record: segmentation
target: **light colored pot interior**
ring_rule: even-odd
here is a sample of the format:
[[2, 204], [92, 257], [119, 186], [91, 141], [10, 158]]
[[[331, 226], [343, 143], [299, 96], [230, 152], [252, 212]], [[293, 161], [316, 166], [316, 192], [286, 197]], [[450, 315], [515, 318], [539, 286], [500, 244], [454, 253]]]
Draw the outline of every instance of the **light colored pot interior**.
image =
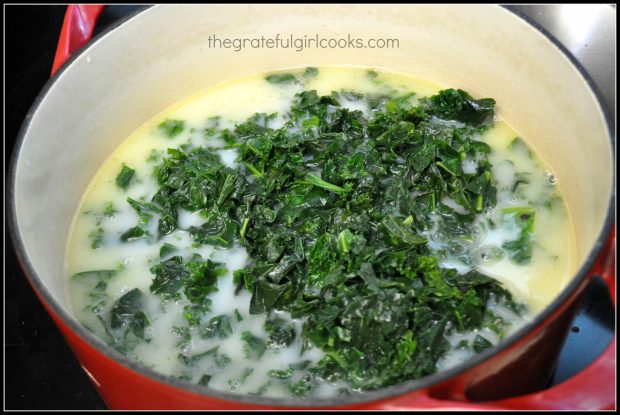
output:
[[[16, 166], [15, 200], [18, 230], [31, 265], [58, 302], [69, 309], [64, 287], [63, 260], [68, 231], [81, 196], [97, 169], [122, 140], [146, 120], [178, 100], [213, 84], [257, 72], [295, 66], [348, 65], [383, 68], [405, 73], [446, 86], [465, 89], [477, 97], [494, 97], [498, 103], [499, 114], [521, 133], [556, 174], [573, 220], [577, 246], [575, 270], [582, 265], [602, 229], [612, 187], [613, 165], [609, 133], [599, 105], [580, 74], [554, 44], [518, 17], [498, 6], [469, 6], [271, 5], [169, 6], [155, 6], [98, 40], [64, 70], [42, 100], [27, 129]], [[214, 33], [219, 39], [287, 35], [332, 38], [398, 38], [399, 49], [307, 49], [299, 53], [293, 49], [229, 49], [208, 47], [207, 38]]]

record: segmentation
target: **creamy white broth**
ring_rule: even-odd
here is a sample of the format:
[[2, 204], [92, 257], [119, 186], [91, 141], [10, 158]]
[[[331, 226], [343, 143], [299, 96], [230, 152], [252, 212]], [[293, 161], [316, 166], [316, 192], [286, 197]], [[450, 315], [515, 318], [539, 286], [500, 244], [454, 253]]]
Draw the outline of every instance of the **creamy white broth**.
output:
[[[300, 84], [270, 84], [264, 80], [264, 73], [216, 86], [186, 99], [154, 117], [126, 139], [102, 166], [87, 189], [75, 218], [66, 251], [67, 286], [75, 315], [85, 326], [104, 339], [107, 335], [95, 314], [88, 309], [93, 300], [84, 294], [92, 287], [69, 277], [80, 272], [106, 269], [119, 271], [108, 282], [106, 289], [108, 310], [119, 297], [137, 287], [146, 297], [145, 309], [150, 321], [144, 336], [151, 341], [138, 343], [129, 356], [158, 371], [197, 383], [206, 372], [211, 376], [208, 387], [245, 393], [261, 392], [269, 396], [286, 396], [290, 394], [283, 383], [267, 375], [268, 370], [283, 370], [307, 359], [312, 365], [324, 356], [316, 346], [302, 353], [300, 334], [303, 321], [280, 311], [275, 314], [294, 323], [297, 336], [290, 347], [275, 350], [267, 349], [260, 360], [245, 359], [240, 333], [247, 331], [258, 337], [265, 337], [264, 326], [266, 315], [249, 315], [250, 292], [243, 290], [235, 297], [232, 273], [252, 262], [244, 248], [223, 249], [206, 245], [195, 246], [186, 228], [202, 224], [204, 220], [198, 212], [179, 211], [178, 229], [155, 243], [145, 239], [123, 244], [119, 237], [138, 222], [138, 214], [126, 203], [126, 198], [150, 200], [158, 188], [151, 173], [169, 147], [188, 146], [207, 146], [217, 149], [223, 164], [233, 168], [237, 166], [237, 150], [223, 149], [224, 142], [216, 137], [205, 137], [204, 129], [214, 125], [216, 116], [219, 127], [231, 127], [256, 113], [284, 113], [289, 109], [293, 96], [304, 89]], [[549, 169], [526, 147], [511, 146], [512, 141], [518, 134], [505, 122], [497, 117], [495, 125], [481, 137], [493, 150], [489, 156], [498, 188], [496, 208], [480, 215], [481, 231], [477, 240], [462, 247], [461, 251], [478, 260], [468, 266], [456, 257], [442, 257], [442, 266], [464, 272], [474, 268], [501, 281], [517, 300], [528, 305], [527, 313], [518, 316], [499, 304], [489, 304], [494, 311], [513, 323], [508, 332], [513, 332], [549, 303], [567, 282], [573, 267], [573, 239], [569, 219]], [[203, 339], [192, 330], [191, 341], [179, 347], [182, 336], [175, 328], [187, 326], [183, 316], [183, 302], [170, 301], [162, 304], [160, 297], [149, 291], [154, 276], [148, 269], [160, 261], [160, 248], [165, 242], [178, 248], [174, 254], [187, 259], [197, 252], [202, 258], [224, 263], [228, 272], [217, 281], [218, 291], [210, 295], [213, 302], [206, 319], [224, 314], [231, 317], [233, 332], [228, 338]], [[366, 69], [322, 67], [318, 76], [305, 80], [305, 89], [313, 89], [320, 95], [344, 89], [363, 93], [392, 90], [416, 92], [413, 103], [420, 97], [432, 95], [443, 88], [401, 74], [385, 73], [374, 79], [367, 77]], [[483, 260], [481, 248], [496, 247], [515, 238], [515, 230], [485, 228], [483, 218], [497, 217], [502, 208], [525, 205], [533, 207], [536, 213], [532, 259], [528, 265], [516, 265], [505, 256], [495, 263]], [[165, 119], [185, 120], [185, 131], [173, 138], [167, 138], [157, 127]], [[455, 333], [447, 339], [455, 346], [463, 339], [471, 340], [479, 333], [495, 345], [500, 339], [490, 329], [479, 332]], [[126, 193], [114, 183], [123, 163], [136, 170], [136, 175]], [[443, 369], [467, 360], [473, 352], [456, 349], [439, 361], [438, 368]], [[333, 396], [348, 386], [341, 382], [334, 384], [325, 382], [312, 391], [313, 396]], [[179, 352], [195, 355], [217, 347], [217, 352], [188, 366], [178, 357]], [[368, 115], [370, 111], [365, 102], [341, 99], [342, 106]], [[426, 233], [432, 248], [441, 249], [447, 243], [430, 230]], [[529, 182], [520, 186], [516, 198], [512, 191], [516, 173], [526, 174]], [[477, 160], [467, 159], [462, 162], [464, 171], [475, 171]], [[281, 126], [284, 121], [281, 116], [270, 122], [273, 128]], [[155, 236], [157, 222], [151, 220], [148, 231]], [[94, 250], [91, 245], [98, 234], [101, 246]], [[300, 379], [304, 371], [296, 371], [291, 380]], [[106, 215], [105, 208], [111, 204], [115, 213]], [[452, 200], [442, 200], [445, 204], [457, 208]]]

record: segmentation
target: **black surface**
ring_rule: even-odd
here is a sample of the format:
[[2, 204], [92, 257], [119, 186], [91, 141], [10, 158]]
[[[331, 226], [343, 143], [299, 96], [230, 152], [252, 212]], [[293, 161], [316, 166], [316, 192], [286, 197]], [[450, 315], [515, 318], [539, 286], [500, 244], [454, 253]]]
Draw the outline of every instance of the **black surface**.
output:
[[[16, 259], [10, 238], [5, 233], [5, 409], [105, 409], [105, 405], [69, 348], [28, 284]], [[66, 6], [5, 6], [5, 54], [6, 58], [5, 75], [5, 181], [8, 168], [8, 160], [21, 124], [30, 106], [49, 77]], [[610, 341], [614, 330], [614, 314], [604, 286], [599, 280], [589, 286], [573, 325], [576, 329], [569, 333], [552, 384], [558, 383], [577, 373], [596, 357]], [[136, 6], [107, 6], [95, 30], [96, 34], [116, 20], [135, 10]]]
[[[106, 409], [104, 404], [54, 324], [31, 289], [18, 264], [9, 235], [5, 233], [5, 384], [5, 409]], [[5, 158], [10, 155], [21, 124], [28, 110], [50, 75], [52, 63], [64, 17], [66, 6], [6, 6], [5, 11], [5, 66]], [[5, 179], [8, 169], [8, 159], [5, 159]]]
[[560, 383], [576, 374], [596, 358], [607, 346], [611, 340], [614, 332], [615, 314], [606, 286], [600, 278], [595, 278], [587, 287], [580, 307], [577, 312], [560, 355], [558, 366], [551, 381], [551, 386]]

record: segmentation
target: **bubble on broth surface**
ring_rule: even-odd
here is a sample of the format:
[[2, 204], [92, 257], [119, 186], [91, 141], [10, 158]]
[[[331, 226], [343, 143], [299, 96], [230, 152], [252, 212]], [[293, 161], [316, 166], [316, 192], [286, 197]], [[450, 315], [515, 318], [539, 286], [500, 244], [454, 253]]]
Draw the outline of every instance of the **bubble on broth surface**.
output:
[[557, 178], [553, 172], [548, 171], [546, 172], [545, 173], [545, 177], [547, 181], [550, 185], [556, 185], [557, 183]]
[[490, 264], [496, 263], [503, 259], [505, 255], [502, 249], [494, 245], [484, 245], [476, 250], [476, 256], [479, 260], [487, 265], [492, 265]]

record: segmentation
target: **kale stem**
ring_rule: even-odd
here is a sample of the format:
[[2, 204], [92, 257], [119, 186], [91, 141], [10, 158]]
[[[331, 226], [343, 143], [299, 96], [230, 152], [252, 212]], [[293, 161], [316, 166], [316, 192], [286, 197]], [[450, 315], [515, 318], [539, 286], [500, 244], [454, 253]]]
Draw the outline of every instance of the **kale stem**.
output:
[[323, 180], [319, 177], [311, 173], [307, 173], [305, 177], [306, 182], [315, 186], [320, 187], [325, 189], [342, 195], [345, 191], [343, 188], [327, 182]]
[[264, 174], [257, 169], [253, 165], [249, 163], [244, 161], [243, 163], [245, 167], [249, 169], [253, 174], [254, 176], [259, 177], [263, 177]]
[[482, 195], [478, 195], [476, 199], [476, 205], [475, 210], [476, 208], [476, 212], [481, 212], [483, 207], [483, 197]]
[[247, 226], [250, 220], [250, 218], [245, 218], [243, 221], [242, 226], [240, 230], [240, 235], [242, 239], [244, 239]]

